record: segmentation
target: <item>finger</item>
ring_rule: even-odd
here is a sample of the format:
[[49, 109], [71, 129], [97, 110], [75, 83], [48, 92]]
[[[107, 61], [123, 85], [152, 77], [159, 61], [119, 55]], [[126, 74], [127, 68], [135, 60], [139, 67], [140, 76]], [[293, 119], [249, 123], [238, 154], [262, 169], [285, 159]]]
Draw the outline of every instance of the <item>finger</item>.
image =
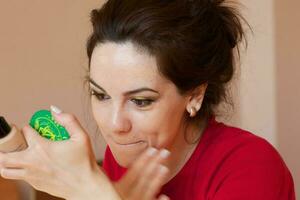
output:
[[43, 137], [34, 129], [30, 126], [29, 125], [25, 125], [21, 130], [25, 138], [28, 145], [28, 148], [32, 148], [31, 147], [39, 144], [44, 145], [48, 143], [49, 145], [50, 141], [49, 140]]
[[151, 160], [151, 158], [155, 156], [159, 151], [156, 149], [152, 147], [150, 147], [138, 157], [136, 161], [130, 166], [127, 172], [122, 179], [120, 183], [120, 185], [121, 183], [123, 188], [127, 188], [123, 190], [127, 190], [128, 187], [128, 190], [133, 186], [140, 175], [144, 169], [146, 164]]
[[159, 165], [156, 170], [153, 170], [147, 182], [146, 181], [146, 186], [144, 186], [144, 199], [148, 199], [151, 200], [158, 194], [166, 179], [169, 172], [169, 169], [166, 167], [162, 165]]
[[[132, 189], [132, 194], [133, 196], [137, 195], [140, 197], [138, 198], [143, 197], [143, 199], [146, 199], [145, 195], [148, 195], [148, 199], [153, 199], [153, 192], [154, 193], [159, 189], [163, 183], [162, 182], [160, 186], [157, 186], [160, 182], [158, 182], [157, 177], [161, 181], [162, 177], [159, 177], [161, 172], [164, 173], [166, 168], [167, 167], [161, 167], [162, 161], [163, 161], [169, 156], [170, 152], [164, 149], [160, 150], [158, 154], [154, 155], [154, 157], [153, 158], [148, 160], [148, 161], [142, 169], [139, 170], [143, 173], [142, 174], [138, 176], [137, 180], [136, 180], [134, 189]], [[148, 192], [147, 194], [149, 183], [153, 184], [152, 183], [152, 181], [155, 181], [155, 185], [151, 190], [150, 195]], [[151, 198], [150, 198], [151, 194], [152, 196]]]
[[149, 162], [146, 160], [148, 160], [156, 154], [158, 154], [158, 150], [152, 147], [150, 147], [139, 156], [129, 168], [125, 175], [122, 178], [122, 179], [114, 184], [116, 189], [120, 195], [124, 198], [129, 196], [136, 191], [134, 189], [137, 180], [140, 175], [141, 171], [144, 169], [144, 165]]
[[61, 125], [66, 128], [67, 131], [69, 132], [71, 139], [75, 139], [78, 138], [82, 139], [83, 136], [84, 138], [87, 136], [86, 132], [79, 122], [77, 118], [73, 115], [71, 114], [65, 113], [55, 106], [51, 106], [51, 112], [56, 121]]
[[26, 171], [23, 169], [14, 169], [6, 168], [2, 168], [0, 173], [2, 177], [6, 179], [19, 180], [25, 180], [26, 176]]
[[138, 172], [137, 175], [140, 175], [140, 173], [144, 173], [145, 169], [149, 168], [150, 165], [150, 167], [154, 167], [158, 164], [156, 163], [162, 163], [170, 154], [171, 153], [167, 150], [166, 149], [158, 150], [152, 147], [149, 148], [149, 149], [138, 158], [136, 162], [133, 163], [132, 167], [132, 171], [137, 172]]
[[0, 155], [0, 167], [12, 168], [23, 168], [27, 166], [28, 164], [27, 160], [26, 162], [26, 158], [27, 156], [25, 152], [23, 151], [20, 152], [2, 153]]
[[146, 171], [144, 176], [140, 178], [140, 180], [135, 189], [137, 194], [140, 194], [143, 199], [152, 200], [158, 193], [164, 183], [165, 180], [168, 172], [169, 170], [165, 166], [158, 164], [154, 167], [149, 168], [147, 172]]
[[168, 196], [164, 195], [160, 195], [158, 199], [159, 200], [170, 200], [170, 198]]

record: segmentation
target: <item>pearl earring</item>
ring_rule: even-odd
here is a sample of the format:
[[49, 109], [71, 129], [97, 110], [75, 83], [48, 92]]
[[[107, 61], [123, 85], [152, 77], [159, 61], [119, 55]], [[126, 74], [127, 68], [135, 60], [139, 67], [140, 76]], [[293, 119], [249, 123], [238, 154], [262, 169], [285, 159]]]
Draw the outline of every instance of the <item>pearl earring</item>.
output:
[[194, 117], [196, 115], [197, 111], [195, 107], [191, 107], [190, 112], [190, 117]]

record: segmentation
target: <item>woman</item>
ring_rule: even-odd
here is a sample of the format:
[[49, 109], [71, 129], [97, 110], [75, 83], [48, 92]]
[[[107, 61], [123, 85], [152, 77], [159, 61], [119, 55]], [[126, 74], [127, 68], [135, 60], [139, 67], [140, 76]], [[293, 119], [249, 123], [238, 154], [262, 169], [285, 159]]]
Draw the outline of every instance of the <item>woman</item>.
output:
[[67, 128], [72, 138], [68, 141], [54, 143], [38, 136], [34, 130], [27, 126], [22, 129], [30, 147], [23, 152], [0, 154], [1, 175], [5, 178], [26, 180], [37, 189], [68, 199], [157, 199], [192, 199], [199, 200], [210, 199], [214, 200], [239, 199], [274, 200], [295, 199], [293, 181], [289, 171], [279, 154], [267, 141], [244, 130], [228, 126], [215, 120], [216, 108], [222, 101], [227, 101], [226, 86], [232, 78], [235, 66], [235, 51], [244, 37], [242, 18], [234, 8], [229, 6], [224, 0], [108, 0], [101, 9], [92, 11], [93, 32], [87, 43], [87, 50], [89, 61], [89, 72], [87, 79], [89, 85], [93, 115], [102, 134], [108, 145], [104, 158], [103, 169], [98, 167], [92, 152], [89, 138], [74, 116], [63, 112], [56, 107], [52, 107], [52, 113], [57, 121]]

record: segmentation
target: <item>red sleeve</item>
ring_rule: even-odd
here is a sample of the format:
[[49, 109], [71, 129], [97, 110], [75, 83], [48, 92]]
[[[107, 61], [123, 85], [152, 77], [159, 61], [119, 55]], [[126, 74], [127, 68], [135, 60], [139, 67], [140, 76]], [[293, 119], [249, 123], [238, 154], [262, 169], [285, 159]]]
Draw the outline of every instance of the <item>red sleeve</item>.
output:
[[222, 171], [222, 181], [220, 181], [214, 196], [213, 200], [295, 200], [294, 183], [291, 175], [283, 160], [273, 146], [263, 139], [258, 142], [255, 142], [244, 145], [239, 149], [236, 150], [227, 160]]

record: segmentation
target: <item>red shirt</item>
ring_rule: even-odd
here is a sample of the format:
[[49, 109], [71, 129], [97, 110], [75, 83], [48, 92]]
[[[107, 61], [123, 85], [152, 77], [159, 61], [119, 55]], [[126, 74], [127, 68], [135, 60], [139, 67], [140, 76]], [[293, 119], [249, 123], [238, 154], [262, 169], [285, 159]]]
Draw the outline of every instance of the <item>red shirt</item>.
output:
[[[171, 200], [295, 200], [294, 183], [290, 172], [280, 155], [273, 146], [264, 139], [244, 130], [228, 126], [222, 123], [218, 122], [214, 119], [211, 119], [200, 140], [195, 150], [190, 158], [178, 174], [163, 186], [161, 193], [169, 196]], [[107, 147], [103, 164], [103, 168], [112, 181], [118, 181], [126, 171], [126, 169], [117, 164], [109, 148]]]

